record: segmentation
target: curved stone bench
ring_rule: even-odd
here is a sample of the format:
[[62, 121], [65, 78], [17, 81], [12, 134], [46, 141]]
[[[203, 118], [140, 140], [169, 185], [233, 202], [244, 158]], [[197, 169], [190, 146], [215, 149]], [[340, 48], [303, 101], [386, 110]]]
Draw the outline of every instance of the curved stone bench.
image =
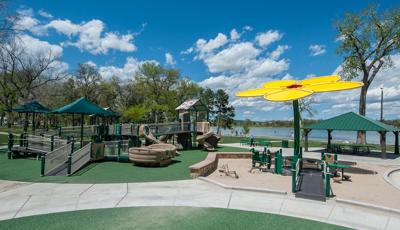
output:
[[190, 166], [189, 169], [190, 169], [190, 173], [192, 178], [196, 178], [200, 176], [207, 176], [209, 175], [217, 169], [218, 165], [218, 160], [223, 158], [238, 159], [243, 158], [247, 159], [251, 159], [252, 153], [250, 152], [209, 152], [206, 158], [202, 161]]

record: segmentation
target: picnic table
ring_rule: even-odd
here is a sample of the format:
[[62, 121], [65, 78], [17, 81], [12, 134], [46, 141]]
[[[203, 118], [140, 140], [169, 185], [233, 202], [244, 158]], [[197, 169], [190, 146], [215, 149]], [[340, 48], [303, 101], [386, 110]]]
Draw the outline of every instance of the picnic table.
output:
[[344, 179], [344, 170], [345, 168], [349, 168], [352, 166], [342, 164], [338, 164], [337, 163], [333, 164], [329, 164], [326, 166], [334, 168], [341, 169], [342, 173], [341, 171], [341, 178], [343, 182]]
[[354, 154], [358, 154], [365, 153], [365, 152], [370, 153], [370, 149], [372, 146], [373, 145], [357, 144], [330, 144], [332, 145], [327, 145], [327, 150], [330, 150], [336, 153], [343, 153], [347, 150]]

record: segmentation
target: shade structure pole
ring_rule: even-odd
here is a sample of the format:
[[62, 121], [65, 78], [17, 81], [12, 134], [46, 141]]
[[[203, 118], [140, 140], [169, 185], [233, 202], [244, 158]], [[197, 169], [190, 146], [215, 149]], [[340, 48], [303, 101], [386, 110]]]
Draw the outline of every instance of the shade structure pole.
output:
[[81, 114], [81, 139], [80, 143], [81, 149], [83, 146], [83, 126], [84, 118], [84, 114]]
[[28, 124], [28, 114], [29, 113], [25, 112], [24, 127], [24, 132], [27, 132]]
[[394, 132], [395, 138], [395, 143], [394, 152], [395, 154], [399, 154], [399, 132], [397, 131], [398, 132]]
[[384, 159], [386, 159], [386, 132], [384, 131], [378, 132], [380, 133], [380, 137], [381, 153], [381, 157]]
[[294, 120], [294, 156], [299, 156], [300, 154], [300, 115], [299, 104], [298, 100], [294, 100], [293, 102]]
[[32, 130], [34, 134], [35, 128], [35, 112], [33, 112], [32, 117]]

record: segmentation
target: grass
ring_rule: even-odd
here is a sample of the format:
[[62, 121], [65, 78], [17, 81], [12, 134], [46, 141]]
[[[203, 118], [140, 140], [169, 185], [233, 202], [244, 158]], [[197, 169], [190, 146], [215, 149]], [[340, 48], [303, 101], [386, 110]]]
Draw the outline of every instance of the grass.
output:
[[[246, 137], [227, 136], [223, 136], [220, 143], [239, 143], [241, 139], [245, 139]], [[310, 140], [308, 142], [308, 146], [311, 147], [326, 147], [327, 143], [328, 142]], [[256, 136], [255, 141], [266, 140], [277, 141], [281, 141], [282, 139], [267, 137], [257, 137]], [[369, 144], [373, 150], [380, 150], [380, 145], [376, 144]], [[389, 151], [394, 152], [394, 145], [387, 145], [387, 149], [385, 150]], [[279, 147], [281, 146], [281, 142], [273, 142], [272, 145], [274, 147]], [[292, 148], [294, 143], [291, 140], [289, 143], [289, 147], [291, 147]], [[304, 142], [303, 141], [302, 146], [304, 146]], [[351, 146], [351, 144], [348, 145]]]
[[255, 212], [237, 210], [213, 208], [168, 207], [137, 207], [133, 208], [118, 208], [76, 211], [33, 216], [1, 221], [0, 222], [0, 229], [66, 229], [70, 230], [77, 229], [113, 229], [187, 229], [195, 230], [212, 229], [250, 229], [254, 230], [261, 229], [305, 229], [309, 230], [318, 229], [346, 229], [346, 228], [320, 222], [279, 215]]
[[[146, 182], [161, 181], [178, 180], [191, 179], [189, 171], [189, 166], [202, 160], [206, 157], [207, 152], [199, 150], [191, 150], [181, 151], [181, 155], [174, 158], [173, 163], [166, 167], [143, 167], [135, 166], [131, 163], [121, 162], [102, 162], [92, 163], [79, 171], [74, 175], [69, 177], [65, 176], [54, 176], [40, 177], [40, 161], [32, 158], [28, 159], [15, 159], [11, 160], [7, 159], [6, 150], [0, 150], [0, 180], [10, 180], [32, 182], [46, 182], [69, 183], [113, 183], [136, 182]], [[239, 148], [227, 147], [220, 147], [218, 151], [231, 151], [242, 152], [248, 150]]]

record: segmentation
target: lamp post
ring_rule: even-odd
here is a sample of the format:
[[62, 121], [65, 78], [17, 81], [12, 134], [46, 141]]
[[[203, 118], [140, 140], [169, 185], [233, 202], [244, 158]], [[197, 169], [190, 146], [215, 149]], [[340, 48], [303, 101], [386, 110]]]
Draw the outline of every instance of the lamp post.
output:
[[381, 106], [380, 117], [380, 121], [383, 122], [383, 87], [379, 88], [381, 89]]

